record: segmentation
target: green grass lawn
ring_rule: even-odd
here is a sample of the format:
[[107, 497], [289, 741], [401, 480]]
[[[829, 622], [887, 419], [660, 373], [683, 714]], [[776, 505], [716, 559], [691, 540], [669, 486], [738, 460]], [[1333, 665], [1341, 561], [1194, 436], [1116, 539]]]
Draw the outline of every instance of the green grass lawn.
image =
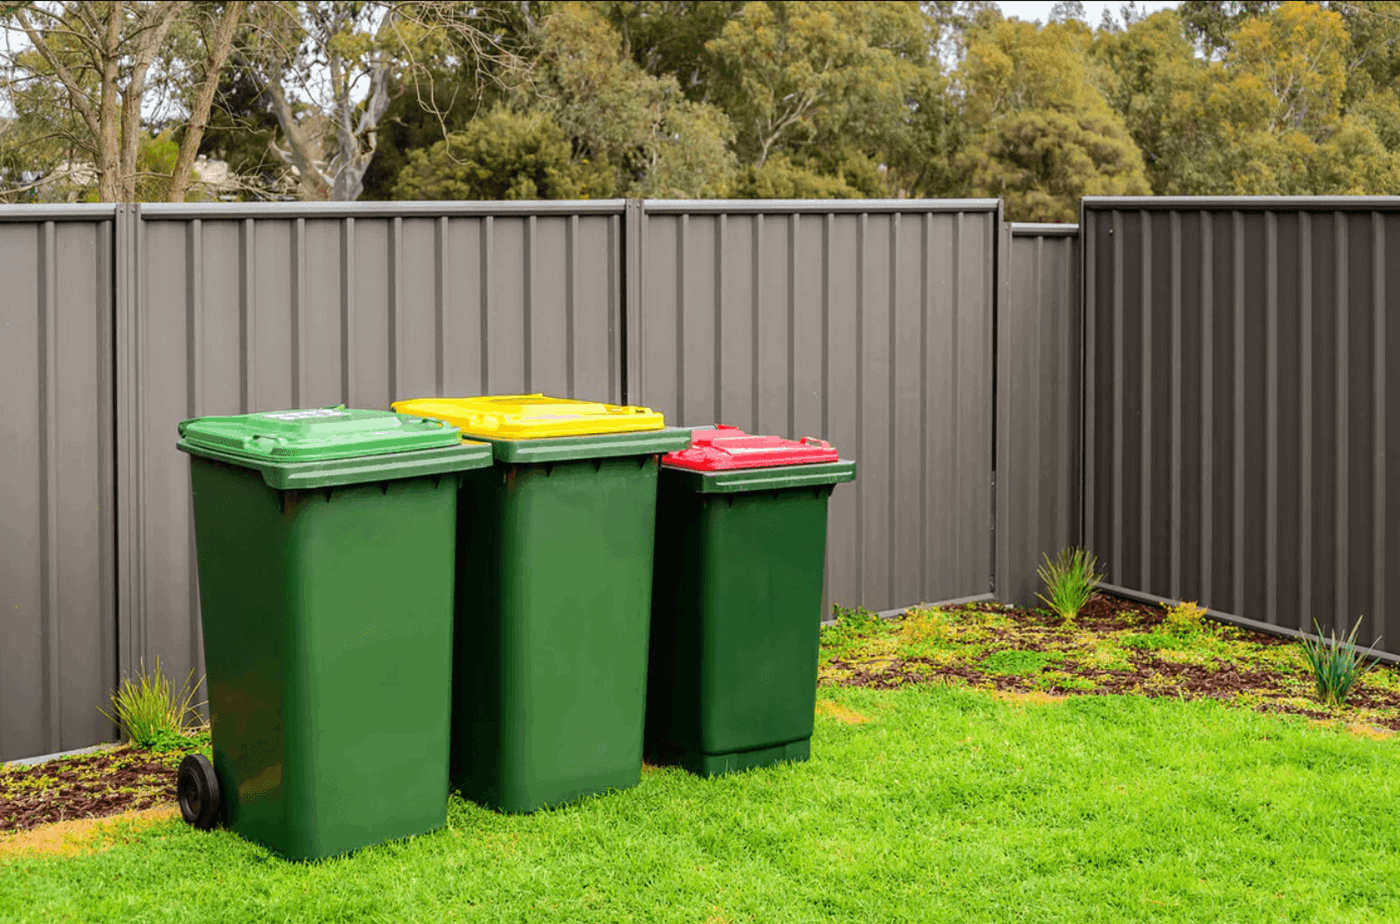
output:
[[0, 860], [0, 921], [687, 921], [958, 921], [1117, 922], [1393, 921], [1400, 918], [1400, 744], [1204, 701], [1087, 696], [1052, 702], [1010, 703], [986, 691], [924, 685], [892, 691], [822, 688], [820, 698], [836, 703], [819, 711], [812, 761], [706, 781], [673, 769], [647, 770], [639, 787], [531, 816], [501, 816], [453, 798], [446, 830], [314, 864], [290, 864], [227, 832], [201, 834], [175, 820], [129, 834], [83, 857]]

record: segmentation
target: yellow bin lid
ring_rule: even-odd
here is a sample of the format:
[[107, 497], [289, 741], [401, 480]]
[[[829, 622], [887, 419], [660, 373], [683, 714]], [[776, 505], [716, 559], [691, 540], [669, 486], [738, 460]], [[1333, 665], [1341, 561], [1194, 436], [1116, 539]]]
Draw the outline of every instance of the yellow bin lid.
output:
[[644, 407], [611, 405], [597, 402], [549, 397], [542, 394], [452, 398], [423, 398], [394, 402], [391, 408], [398, 413], [441, 420], [459, 428], [463, 434], [503, 440], [514, 440], [656, 430], [664, 428], [664, 415]]

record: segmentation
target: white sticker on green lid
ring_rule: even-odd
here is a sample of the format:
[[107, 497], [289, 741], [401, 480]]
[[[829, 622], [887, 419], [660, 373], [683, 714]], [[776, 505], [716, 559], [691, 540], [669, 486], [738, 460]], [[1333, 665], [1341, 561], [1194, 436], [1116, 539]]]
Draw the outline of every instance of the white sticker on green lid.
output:
[[344, 417], [350, 416], [342, 411], [331, 409], [311, 409], [306, 410], [272, 413], [262, 415], [269, 419], [291, 421], [309, 419]]

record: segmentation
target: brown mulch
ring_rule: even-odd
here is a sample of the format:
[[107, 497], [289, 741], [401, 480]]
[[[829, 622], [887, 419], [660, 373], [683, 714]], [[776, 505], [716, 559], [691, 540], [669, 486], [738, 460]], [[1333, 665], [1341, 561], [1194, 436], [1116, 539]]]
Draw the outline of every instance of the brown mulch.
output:
[[[1261, 712], [1335, 720], [1337, 713], [1284, 701], [1308, 682], [1300, 671], [1246, 668], [1222, 659], [1208, 665], [1185, 663], [1161, 655], [1151, 648], [1130, 648], [1126, 655], [1127, 669], [1110, 669], [1082, 663], [1076, 655], [1085, 654], [1066, 633], [1059, 617], [1038, 610], [1011, 608], [990, 601], [959, 608], [964, 611], [985, 612], [1010, 621], [1006, 626], [987, 624], [980, 627], [988, 653], [1006, 651], [1059, 655], [1039, 669], [1015, 675], [979, 669], [976, 659], [950, 664], [923, 657], [831, 658], [829, 684], [886, 689], [933, 682], [992, 689], [1000, 694], [1097, 695], [1125, 694], [1190, 699], [1244, 700]], [[1094, 598], [1077, 616], [1074, 628], [1098, 635], [1135, 635], [1153, 633], [1166, 619], [1163, 608], [1104, 595]], [[1350, 696], [1349, 707], [1371, 711], [1364, 721], [1371, 725], [1400, 732], [1400, 693], [1391, 690], [1357, 689]], [[1217, 628], [1262, 649], [1299, 644], [1291, 639], [1235, 628]], [[1068, 679], [1067, 687], [1043, 675], [1046, 670]], [[1090, 681], [1092, 689], [1081, 689], [1074, 681]]]
[[49, 823], [68, 820], [104, 817], [120, 813], [170, 805], [176, 798], [176, 781], [179, 763], [186, 752], [149, 752], [130, 747], [119, 747], [90, 754], [78, 755], [35, 765], [11, 765], [0, 768], [0, 833], [31, 829]]

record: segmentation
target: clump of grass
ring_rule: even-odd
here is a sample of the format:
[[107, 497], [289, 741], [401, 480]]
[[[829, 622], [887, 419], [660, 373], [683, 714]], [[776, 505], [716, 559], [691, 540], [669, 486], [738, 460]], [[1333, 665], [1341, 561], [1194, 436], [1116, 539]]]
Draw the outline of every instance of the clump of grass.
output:
[[1303, 636], [1304, 655], [1315, 682], [1318, 700], [1328, 706], [1344, 706], [1357, 681], [1377, 665], [1378, 659], [1369, 659], [1356, 648], [1355, 639], [1363, 617], [1359, 617], [1346, 638], [1339, 639], [1335, 630], [1328, 636], [1323, 636], [1320, 625], [1314, 620], [1316, 637]]
[[1012, 676], [1034, 674], [1064, 658], [1060, 653], [1018, 650], [1003, 650], [986, 656], [979, 666], [986, 673], [1003, 676]]
[[1045, 564], [1038, 569], [1038, 576], [1046, 586], [1047, 594], [1036, 595], [1067, 623], [1072, 622], [1079, 612], [1093, 597], [1104, 575], [1098, 572], [1096, 559], [1085, 550], [1078, 548], [1064, 548], [1053, 561], [1044, 553]]
[[900, 627], [904, 640], [913, 644], [934, 643], [942, 641], [949, 637], [951, 628], [947, 620], [947, 614], [941, 609], [929, 607], [927, 608], [913, 608], [906, 612]]
[[1206, 609], [1193, 601], [1181, 601], [1175, 604], [1163, 604], [1166, 614], [1162, 629], [1168, 634], [1183, 638], [1188, 638], [1199, 634], [1203, 628]]
[[1180, 636], [1163, 633], [1148, 633], [1125, 636], [1120, 643], [1123, 647], [1150, 650], [1179, 649], [1186, 647], [1186, 641]]
[[177, 739], [184, 742], [187, 730], [198, 724], [197, 704], [193, 701], [199, 682], [195, 681], [193, 669], [180, 687], [163, 674], [158, 657], [149, 672], [142, 661], [134, 678], [125, 678], [111, 696], [112, 712], [98, 706], [99, 712], [117, 725], [124, 737], [143, 749], [169, 749]]

